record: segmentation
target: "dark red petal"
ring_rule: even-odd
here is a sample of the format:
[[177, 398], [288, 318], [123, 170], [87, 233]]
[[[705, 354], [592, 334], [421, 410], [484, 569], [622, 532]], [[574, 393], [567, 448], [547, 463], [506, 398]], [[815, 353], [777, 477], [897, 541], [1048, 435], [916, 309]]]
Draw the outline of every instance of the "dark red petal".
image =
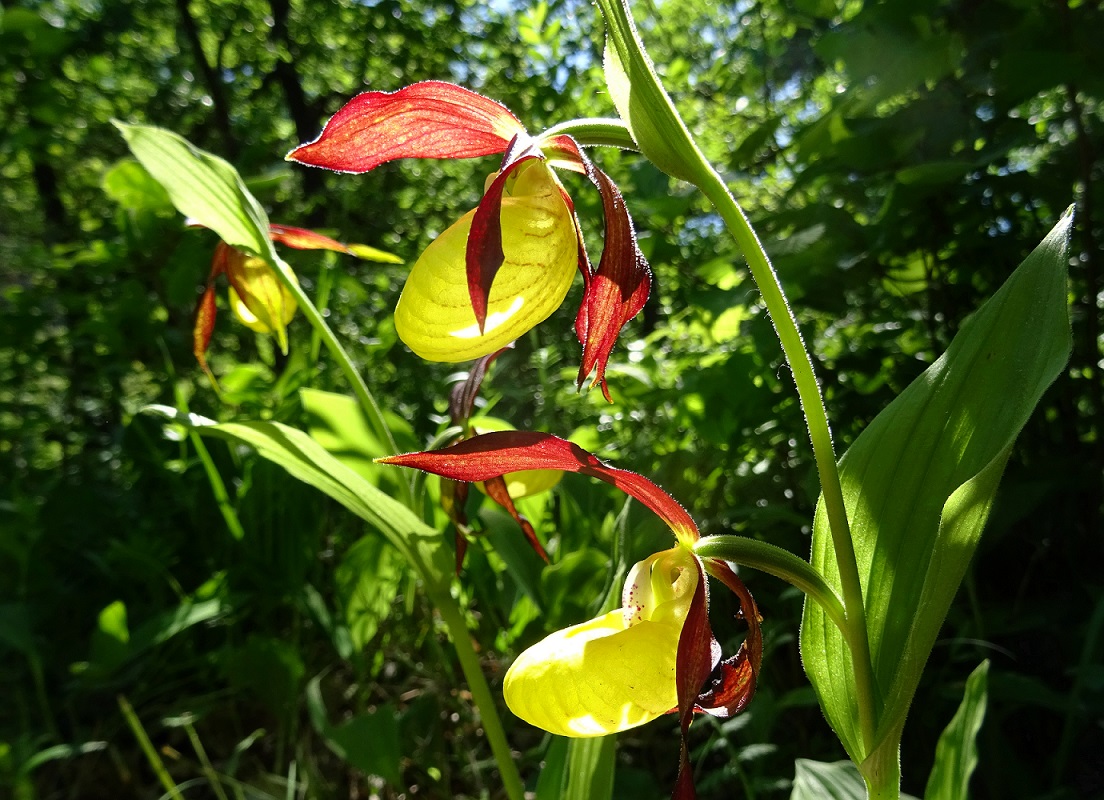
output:
[[313, 250], [324, 249], [338, 252], [351, 253], [346, 245], [331, 238], [308, 229], [282, 225], [270, 224], [270, 236], [272, 240], [296, 249], [307, 250]]
[[677, 800], [689, 800], [695, 797], [692, 769], [689, 758], [688, 732], [701, 688], [710, 674], [713, 664], [713, 638], [708, 619], [708, 608], [706, 590], [707, 581], [699, 561], [695, 560], [699, 573], [699, 578], [678, 643], [676, 667], [676, 683], [681, 734], [680, 767], [673, 798]]
[[465, 380], [454, 385], [450, 393], [449, 404], [449, 414], [454, 425], [464, 425], [472, 416], [475, 401], [478, 396], [486, 372], [497, 357], [507, 350], [513, 347], [513, 343], [495, 352], [474, 361]]
[[527, 154], [513, 160], [504, 166], [488, 188], [480, 202], [473, 217], [467, 243], [466, 256], [467, 279], [471, 303], [480, 332], [484, 331], [489, 293], [495, 277], [504, 260], [501, 225], [501, 207], [503, 194], [507, 180], [514, 170], [522, 163], [540, 157], [535, 154]]
[[440, 81], [425, 81], [394, 92], [368, 92], [356, 96], [329, 120], [318, 138], [293, 150], [286, 158], [305, 164], [346, 172], [366, 172], [387, 161], [404, 158], [468, 158], [504, 152], [513, 137], [524, 132], [523, 126], [503, 105], [462, 87]]
[[602, 194], [605, 217], [605, 240], [599, 267], [585, 287], [584, 296], [576, 322], [576, 332], [583, 347], [583, 357], [577, 381], [580, 388], [591, 373], [595, 373], [591, 385], [600, 384], [607, 402], [611, 400], [605, 377], [607, 363], [623, 326], [641, 310], [650, 293], [651, 269], [637, 245], [632, 223], [620, 192], [604, 172], [592, 167], [587, 173]]
[[722, 718], [731, 717], [744, 709], [753, 697], [762, 657], [762, 642], [761, 621], [755, 601], [741, 580], [725, 562], [710, 558], [706, 563], [709, 573], [720, 580], [738, 596], [741, 605], [740, 616], [748, 623], [748, 634], [736, 655], [720, 664], [712, 673], [710, 684], [697, 698], [698, 710]]
[[512, 472], [542, 469], [553, 469], [584, 474], [607, 482], [640, 501], [664, 520], [681, 540], [693, 542], [700, 537], [697, 527], [688, 513], [666, 492], [639, 474], [610, 466], [577, 445], [549, 434], [521, 431], [502, 431], [483, 434], [439, 450], [404, 454], [377, 459], [381, 463], [412, 467], [456, 480], [483, 481]]
[[505, 480], [501, 476], [485, 480], [484, 487], [488, 496], [508, 511], [521, 528], [531, 546], [540, 557], [547, 563], [549, 559], [529, 520], [518, 512], [512, 498], [509, 494]]
[[215, 248], [205, 290], [197, 306], [193, 334], [193, 353], [204, 372], [214, 381], [213, 375], [208, 366], [205, 355], [212, 337], [217, 313], [217, 306], [215, 292], [215, 278], [227, 271], [227, 258], [237, 251], [220, 241]]

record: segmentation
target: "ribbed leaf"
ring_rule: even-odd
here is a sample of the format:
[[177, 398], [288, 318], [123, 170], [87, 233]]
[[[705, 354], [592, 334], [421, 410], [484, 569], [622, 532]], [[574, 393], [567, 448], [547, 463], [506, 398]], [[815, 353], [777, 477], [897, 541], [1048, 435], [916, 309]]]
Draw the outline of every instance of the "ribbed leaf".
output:
[[[875, 681], [882, 701], [875, 744], [868, 753], [860, 738], [850, 657], [839, 632], [816, 603], [806, 603], [801, 636], [804, 665], [828, 718], [856, 764], [876, 752], [882, 768], [894, 768], [901, 729], [927, 657], [979, 539], [1012, 444], [1043, 393], [1065, 365], [1071, 348], [1066, 283], [1068, 240], [1072, 218], [1068, 213], [989, 301], [962, 328], [944, 355], [883, 411], [859, 437], [840, 462], [841, 479], [864, 592]], [[840, 585], [823, 504], [815, 518], [811, 563], [837, 590]]]
[[134, 125], [114, 121], [134, 155], [149, 172], [167, 191], [173, 203], [182, 214], [213, 230], [228, 244], [275, 263], [275, 255], [269, 235], [269, 223], [266, 213], [257, 200], [249, 193], [236, 170], [224, 160], [196, 148], [180, 136], [170, 131], [150, 126]]
[[963, 699], [956, 713], [940, 737], [936, 749], [934, 765], [927, 784], [924, 796], [925, 800], [968, 800], [969, 781], [978, 761], [976, 738], [984, 719], [987, 700], [987, 678], [989, 663], [986, 659], [973, 671], [967, 680]]
[[206, 436], [212, 436], [252, 447], [263, 457], [283, 467], [294, 477], [320, 490], [375, 527], [425, 576], [436, 583], [426, 587], [431, 594], [446, 591], [453, 572], [452, 560], [446, 549], [440, 546], [440, 534], [424, 524], [407, 508], [378, 489], [332, 455], [306, 433], [278, 423], [258, 421], [220, 424], [196, 414], [184, 414], [168, 406], [153, 405], [145, 409]]

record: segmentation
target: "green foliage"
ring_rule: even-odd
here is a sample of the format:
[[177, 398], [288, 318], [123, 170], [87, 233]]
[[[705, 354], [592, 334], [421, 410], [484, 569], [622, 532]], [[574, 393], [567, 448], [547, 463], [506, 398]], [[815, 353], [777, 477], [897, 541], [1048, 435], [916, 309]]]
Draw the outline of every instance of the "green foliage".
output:
[[986, 659], [967, 678], [962, 702], [951, 721], [941, 735], [936, 748], [935, 763], [928, 780], [924, 795], [925, 800], [966, 800], [969, 796], [969, 782], [978, 761], [976, 738], [984, 720], [987, 698], [987, 680], [989, 663]]
[[[840, 461], [841, 476], [864, 593], [875, 685], [879, 693], [876, 739], [863, 742], [855, 701], [853, 664], [841, 634], [817, 604], [807, 603], [802, 628], [802, 659], [828, 717], [853, 759], [864, 769], [896, 768], [901, 730], [928, 655], [979, 540], [1013, 442], [1044, 391], [1064, 367], [1070, 347], [1065, 277], [1071, 219], [1069, 214], [1008, 279], [1005, 286], [965, 324], [945, 354], [867, 427]], [[823, 508], [819, 507], [814, 529], [812, 564], [836, 586], [838, 573]]]

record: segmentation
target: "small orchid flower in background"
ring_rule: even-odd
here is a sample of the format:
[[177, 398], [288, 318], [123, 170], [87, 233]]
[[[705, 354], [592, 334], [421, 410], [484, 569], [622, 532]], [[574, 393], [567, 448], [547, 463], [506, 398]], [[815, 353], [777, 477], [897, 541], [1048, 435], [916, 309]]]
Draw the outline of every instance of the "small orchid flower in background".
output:
[[[640, 311], [650, 292], [651, 272], [637, 245], [632, 224], [620, 192], [605, 173], [595, 167], [570, 135], [531, 137], [512, 113], [501, 105], [470, 90], [445, 82], [425, 81], [394, 92], [369, 92], [358, 95], [332, 117], [317, 140], [294, 149], [287, 159], [337, 171], [363, 173], [391, 160], [406, 158], [467, 158], [503, 153], [500, 169], [488, 178], [481, 203], [434, 240], [412, 268], [396, 308], [395, 323], [400, 338], [418, 355], [431, 361], [454, 362], [478, 358], [498, 350], [548, 317], [563, 302], [577, 268], [584, 279], [584, 295], [574, 326], [584, 353], [577, 381], [580, 387], [592, 373], [608, 401], [605, 368], [622, 327]], [[605, 217], [605, 241], [598, 269], [591, 266], [571, 199], [551, 168], [555, 166], [586, 175], [601, 192]]]
[[[217, 310], [214, 281], [221, 275], [226, 275], [229, 285], [228, 299], [235, 316], [251, 330], [274, 336], [282, 352], [287, 354], [288, 344], [286, 327], [294, 316], [297, 306], [294, 298], [265, 261], [219, 241], [215, 250], [204, 293], [198, 304], [193, 332], [193, 351], [198, 363], [217, 388], [217, 384], [205, 356], [213, 334]], [[272, 224], [269, 235], [273, 241], [301, 250], [328, 250], [345, 253], [359, 257], [376, 254], [390, 260], [390, 255], [361, 245], [347, 245], [308, 229]]]
[[[479, 481], [514, 471], [552, 469], [581, 473], [610, 483], [644, 504], [666, 522], [678, 540], [676, 546], [639, 562], [629, 571], [622, 597], [622, 608], [550, 635], [521, 654], [506, 674], [503, 691], [508, 705], [519, 717], [554, 734], [576, 737], [600, 736], [633, 728], [670, 712], [678, 712], [682, 734], [680, 769], [673, 797], [682, 799], [695, 797], [686, 736], [694, 711], [727, 718], [744, 709], [753, 696], [762, 654], [760, 619], [754, 599], [727, 562], [694, 554], [701, 534], [689, 514], [659, 487], [638, 474], [610, 466], [578, 446], [552, 435], [528, 432], [500, 432], [480, 435], [440, 450], [387, 457], [380, 462], [417, 468], [454, 480]], [[708, 620], [707, 572], [736, 594], [749, 632], [736, 655], [723, 661]]]

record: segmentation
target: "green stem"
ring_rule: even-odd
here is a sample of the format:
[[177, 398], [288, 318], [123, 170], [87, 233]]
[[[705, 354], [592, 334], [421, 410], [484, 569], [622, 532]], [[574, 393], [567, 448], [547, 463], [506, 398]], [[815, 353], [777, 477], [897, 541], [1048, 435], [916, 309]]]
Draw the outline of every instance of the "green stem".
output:
[[639, 149], [628, 127], [622, 120], [615, 118], [581, 118], [558, 124], [544, 132], [539, 138], [544, 139], [566, 134], [576, 139], [581, 145], [592, 146], [606, 146], [635, 151]]
[[479, 709], [483, 729], [497, 763], [504, 788], [510, 800], [523, 800], [525, 791], [489, 687], [471, 641], [471, 637], [458, 604], [446, 590], [441, 596], [431, 597], [447, 627], [475, 705]]
[[718, 174], [703, 158], [701, 163], [703, 180], [698, 186], [719, 212], [747, 260], [750, 271], [761, 293], [791, 370], [805, 417], [820, 482], [823, 502], [829, 524], [850, 635], [846, 637], [850, 645], [856, 682], [857, 700], [864, 743], [868, 748], [873, 746], [876, 727], [875, 707], [877, 700], [871, 659], [862, 588], [826, 411], [811, 359], [776, 274], [762, 245], [743, 211]]
[[807, 562], [786, 550], [777, 546], [745, 537], [730, 535], [715, 535], [700, 539], [693, 548], [697, 555], [704, 558], [717, 558], [753, 568], [781, 578], [802, 591], [820, 605], [846, 638], [850, 630], [843, 605], [839, 597], [818, 572]]
[[646, 53], [630, 13], [627, 0], [598, 0], [607, 24], [608, 47], [616, 59], [607, 59], [607, 77], [614, 66], [611, 93], [645, 155], [668, 173], [694, 183], [713, 204], [746, 257], [750, 271], [762, 295], [792, 373], [807, 424], [840, 577], [855, 678], [861, 730], [867, 750], [875, 745], [877, 696], [870, 654], [862, 588], [844, 503], [828, 419], [811, 360], [774, 269], [751, 224], [719, 174], [701, 152], [658, 77]]
[[175, 800], [183, 800], [181, 793], [169, 774], [140, 721], [127, 699], [121, 693], [117, 698], [118, 705], [128, 725], [138, 741], [141, 748], [156, 776], [168, 795]]

